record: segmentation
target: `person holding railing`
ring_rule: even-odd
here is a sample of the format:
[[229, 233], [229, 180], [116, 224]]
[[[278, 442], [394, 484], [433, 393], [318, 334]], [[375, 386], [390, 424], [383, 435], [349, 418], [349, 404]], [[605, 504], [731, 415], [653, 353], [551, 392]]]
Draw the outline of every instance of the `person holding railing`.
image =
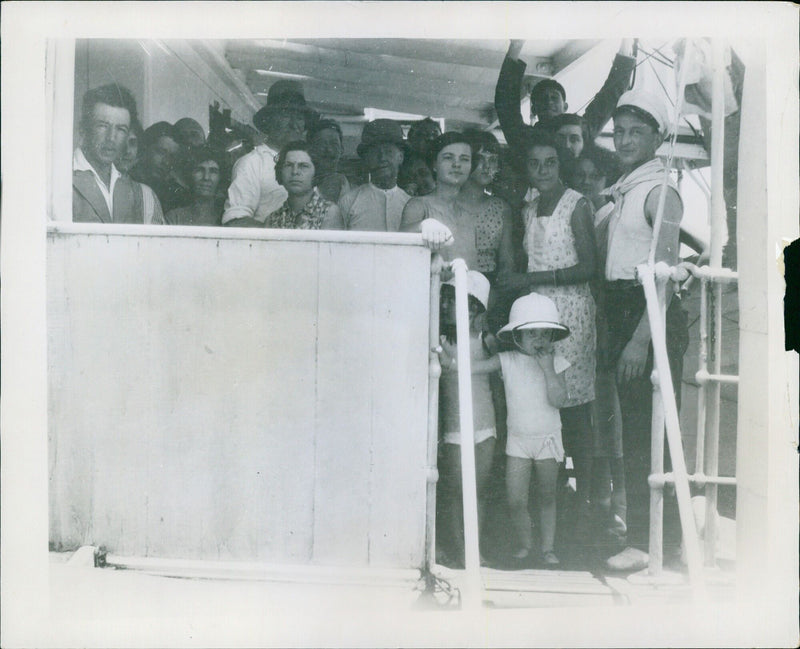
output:
[[[679, 260], [680, 223], [683, 215], [682, 199], [673, 181], [667, 177], [665, 196], [661, 197], [666, 175], [664, 163], [655, 155], [664, 138], [668, 125], [666, 105], [656, 96], [638, 88], [624, 94], [619, 100], [614, 116], [614, 144], [625, 174], [607, 191], [615, 203], [609, 217], [604, 282], [608, 344], [604, 370], [615, 370], [621, 408], [627, 500], [627, 548], [606, 562], [611, 569], [632, 570], [644, 568], [648, 563], [650, 498], [648, 480], [651, 456], [652, 383], [653, 353], [644, 292], [636, 277], [636, 266], [648, 263], [660, 198], [663, 198], [663, 216], [655, 244], [655, 261], [675, 266]], [[689, 343], [685, 315], [672, 290], [667, 290], [666, 341], [676, 399], [679, 405], [683, 353]], [[677, 519], [674, 498], [665, 500], [665, 550], [676, 550], [680, 540], [680, 527], [674, 524]]]
[[[440, 303], [440, 357], [442, 372], [440, 383], [440, 408], [439, 413], [441, 442], [439, 447], [441, 478], [441, 499], [437, 507], [442, 523], [442, 534], [437, 539], [437, 562], [453, 567], [464, 567], [464, 533], [461, 476], [461, 425], [460, 421], [456, 325], [455, 279], [442, 283]], [[497, 435], [495, 413], [488, 376], [498, 370], [497, 359], [485, 343], [482, 320], [489, 302], [490, 286], [488, 279], [478, 271], [468, 270], [467, 276], [470, 360], [472, 379], [472, 404], [475, 451], [475, 466], [479, 531], [484, 527], [488, 481], [492, 465]]]

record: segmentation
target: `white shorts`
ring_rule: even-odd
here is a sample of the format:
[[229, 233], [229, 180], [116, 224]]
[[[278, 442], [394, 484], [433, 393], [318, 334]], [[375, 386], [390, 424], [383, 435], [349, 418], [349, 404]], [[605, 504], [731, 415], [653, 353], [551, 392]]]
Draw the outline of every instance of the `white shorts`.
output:
[[541, 436], [529, 436], [509, 434], [507, 439], [506, 456], [535, 460], [554, 459], [558, 462], [563, 462], [565, 454], [560, 433], [556, 434]]
[[[495, 437], [496, 439], [496, 429], [493, 427], [474, 431], [474, 442], [476, 445], [490, 438]], [[445, 433], [444, 438], [444, 442], [447, 443], [460, 445], [461, 441], [461, 435], [460, 431]]]

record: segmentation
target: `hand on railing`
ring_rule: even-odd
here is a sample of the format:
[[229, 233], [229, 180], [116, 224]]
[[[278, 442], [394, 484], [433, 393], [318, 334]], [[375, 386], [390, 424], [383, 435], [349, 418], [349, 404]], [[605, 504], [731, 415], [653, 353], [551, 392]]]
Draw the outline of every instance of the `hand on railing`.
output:
[[448, 227], [435, 219], [430, 218], [422, 221], [420, 225], [422, 237], [423, 241], [428, 248], [435, 251], [452, 244], [454, 240], [452, 233]]
[[443, 372], [457, 372], [458, 367], [457, 360], [457, 347], [455, 343], [451, 343], [448, 341], [446, 336], [442, 335], [440, 338], [440, 346], [435, 350], [439, 355], [441, 368]]

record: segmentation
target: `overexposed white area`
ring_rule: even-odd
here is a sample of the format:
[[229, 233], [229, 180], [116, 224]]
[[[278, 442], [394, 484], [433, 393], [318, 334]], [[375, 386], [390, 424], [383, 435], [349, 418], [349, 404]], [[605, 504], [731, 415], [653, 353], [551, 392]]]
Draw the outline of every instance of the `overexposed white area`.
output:
[[[795, 646], [797, 639], [797, 357], [783, 350], [780, 304], [783, 280], [779, 273], [780, 241], [798, 237], [797, 164], [797, 10], [786, 3], [362, 3], [6, 3], [3, 8], [2, 168], [3, 184], [2, 281], [2, 351], [4, 392], [2, 402], [2, 647], [99, 646], [562, 646]], [[760, 272], [757, 279], [764, 288], [743, 318], [753, 344], [752, 365], [769, 358], [769, 372], [762, 373], [769, 400], [739, 415], [759, 433], [764, 462], [754, 499], [764, 506], [759, 531], [770, 540], [763, 563], [738, 605], [703, 610], [686, 605], [637, 609], [488, 610], [475, 614], [412, 612], [384, 598], [341, 597], [337, 606], [287, 597], [279, 606], [245, 588], [218, 587], [215, 596], [197, 584], [161, 584], [154, 590], [133, 575], [112, 585], [83, 582], [64, 590], [73, 602], [51, 601], [50, 592], [64, 572], [51, 569], [47, 551], [48, 511], [45, 278], [47, 122], [45, 55], [48, 38], [240, 38], [341, 37], [351, 35], [378, 37], [543, 38], [592, 38], [747, 37], [762, 47], [768, 69], [759, 97], [765, 100], [768, 143], [764, 191], [750, 197], [751, 206], [768, 205], [766, 226], [756, 222], [753, 233], [739, 229], [739, 249]], [[158, 609], [141, 604], [149, 597], [169, 603]], [[86, 580], [106, 579], [93, 573]]]

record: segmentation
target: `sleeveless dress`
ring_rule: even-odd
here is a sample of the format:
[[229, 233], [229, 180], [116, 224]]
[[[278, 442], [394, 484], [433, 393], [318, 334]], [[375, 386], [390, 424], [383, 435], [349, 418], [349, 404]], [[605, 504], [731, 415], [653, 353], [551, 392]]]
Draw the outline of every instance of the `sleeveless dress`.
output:
[[[588, 283], [560, 286], [537, 286], [533, 291], [551, 298], [556, 305], [562, 322], [569, 327], [571, 333], [568, 337], [555, 343], [556, 352], [565, 358], [571, 365], [564, 373], [569, 397], [566, 407], [580, 405], [595, 400], [594, 388], [596, 356], [595, 303]], [[567, 188], [550, 216], [538, 216], [539, 193], [535, 190], [530, 191], [523, 209], [525, 227], [524, 246], [528, 256], [528, 272], [539, 271], [551, 271], [574, 266], [579, 262], [571, 225], [571, 217], [578, 201], [584, 196], [573, 190]]]

